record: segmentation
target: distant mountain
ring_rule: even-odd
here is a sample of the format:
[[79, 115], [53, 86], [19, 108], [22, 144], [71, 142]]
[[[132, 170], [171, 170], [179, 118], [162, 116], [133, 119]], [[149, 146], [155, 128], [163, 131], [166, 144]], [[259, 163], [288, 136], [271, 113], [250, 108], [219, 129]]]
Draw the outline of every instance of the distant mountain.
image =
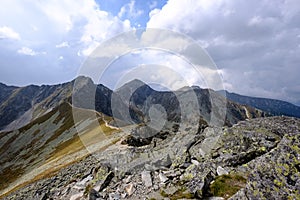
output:
[[[198, 87], [185, 87], [175, 91], [156, 91], [154, 90], [146, 84], [139, 80], [134, 80], [125, 84], [115, 92], [122, 99], [128, 104], [128, 103], [142, 112], [146, 121], [149, 118], [148, 113], [152, 105], [161, 105], [166, 111], [168, 120], [171, 121], [180, 122], [184, 111], [190, 109], [189, 113], [196, 113], [192, 111], [198, 109], [201, 116], [207, 122], [215, 120], [218, 125], [229, 125], [237, 123], [238, 121], [250, 118], [254, 118], [264, 116], [264, 113], [249, 106], [243, 106], [234, 102], [226, 100], [223, 96], [212, 90], [208, 89], [202, 89]], [[191, 102], [194, 97], [198, 105], [194, 105], [190, 103], [185, 104], [182, 102]]]
[[[67, 102], [76, 107], [95, 110], [109, 116], [113, 116], [126, 124], [136, 123], [140, 123], [148, 120], [149, 118], [147, 113], [153, 104], [160, 104], [165, 108], [168, 115], [168, 120], [173, 121], [180, 121], [181, 116], [181, 112], [178, 98], [186, 98], [194, 92], [197, 97], [201, 116], [207, 121], [211, 121], [212, 106], [211, 97], [221, 104], [226, 105], [226, 99], [212, 90], [202, 89], [197, 87], [191, 88], [187, 87], [177, 91], [169, 92], [156, 91], [146, 84], [138, 80], [131, 81], [125, 84], [114, 92], [108, 88], [101, 84], [97, 85], [92, 82], [91, 78], [81, 76], [71, 81], [66, 83], [54, 85], [43, 85], [41, 86], [31, 85], [24, 87], [19, 87], [7, 86], [3, 84], [0, 85], [0, 130], [15, 130], [21, 127], [47, 113], [62, 103]], [[263, 115], [262, 113], [249, 107], [241, 106], [232, 102], [228, 102], [225, 123], [230, 126], [241, 120], [248, 118], [255, 118]], [[222, 115], [221, 111], [217, 111], [218, 116]]]
[[290, 103], [284, 101], [272, 99], [264, 98], [252, 97], [240, 95], [235, 93], [231, 93], [227, 91], [219, 91], [220, 94], [225, 95], [228, 99], [238, 103], [241, 104], [250, 106], [261, 110], [272, 115], [282, 115], [300, 118], [300, 107]]
[[[53, 85], [43, 85], [41, 86], [31, 85], [24, 87], [17, 87], [7, 86], [3, 84], [0, 85], [0, 130], [6, 130], [6, 131], [18, 129], [35, 119], [47, 113], [64, 102], [72, 103], [72, 96], [76, 91], [80, 91], [80, 95], [83, 102], [87, 102], [87, 98], [83, 98], [90, 92], [98, 91], [94, 97], [96, 102], [96, 109], [105, 114], [110, 115], [109, 104], [110, 98], [112, 91], [104, 86], [102, 85], [95, 85], [91, 79], [86, 77], [81, 76], [68, 83]], [[76, 80], [76, 90], [72, 91]], [[79, 104], [83, 106], [85, 104], [81, 103]]]

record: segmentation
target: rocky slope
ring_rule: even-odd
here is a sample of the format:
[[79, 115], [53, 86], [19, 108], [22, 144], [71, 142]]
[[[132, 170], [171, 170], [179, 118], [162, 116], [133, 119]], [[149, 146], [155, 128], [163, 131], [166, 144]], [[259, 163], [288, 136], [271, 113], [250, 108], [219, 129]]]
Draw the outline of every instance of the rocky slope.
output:
[[40, 180], [12, 193], [2, 199], [133, 199], [255, 199], [300, 199], [300, 119], [285, 117], [270, 117], [243, 121], [232, 127], [206, 127], [196, 130], [192, 127], [180, 132], [173, 127], [166, 129], [153, 137], [150, 143], [137, 147], [128, 142], [128, 138], [124, 138], [122, 142], [112, 145], [104, 151], [91, 155], [79, 162], [59, 171], [51, 177]]
[[[44, 175], [42, 174], [50, 174], [65, 166], [77, 161], [79, 159], [91, 153], [86, 150], [90, 146], [95, 146], [97, 150], [103, 148], [118, 139], [118, 129], [112, 129], [105, 124], [110, 118], [102, 114], [96, 113], [92, 111], [72, 108], [70, 104], [66, 103], [62, 103], [48, 113], [38, 118], [20, 129], [13, 131], [0, 133], [0, 151], [1, 155], [0, 166], [0, 191], [3, 193], [31, 181], [36, 178]], [[82, 121], [75, 123], [72, 115], [77, 112], [80, 113]], [[78, 134], [79, 129], [86, 130]], [[96, 120], [94, 116], [97, 116]]]

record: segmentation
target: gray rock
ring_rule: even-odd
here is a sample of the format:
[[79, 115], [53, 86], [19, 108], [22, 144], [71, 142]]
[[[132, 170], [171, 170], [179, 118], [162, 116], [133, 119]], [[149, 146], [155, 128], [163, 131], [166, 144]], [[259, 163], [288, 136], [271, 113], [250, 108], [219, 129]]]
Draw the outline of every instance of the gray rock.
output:
[[97, 181], [96, 183], [96, 187], [95, 185], [94, 189], [99, 192], [101, 191], [108, 186], [108, 185], [114, 176], [114, 173], [111, 171], [109, 172], [105, 175], [101, 177], [98, 177], [98, 180], [94, 180]]
[[210, 184], [213, 180], [214, 178], [214, 174], [211, 169], [213, 169], [213, 167], [206, 163], [200, 163], [200, 165], [191, 165], [181, 177], [181, 181], [185, 182], [185, 186], [189, 189], [190, 192], [196, 194], [198, 198], [202, 199], [204, 194], [205, 193], [206, 193]]
[[81, 192], [76, 194], [75, 194], [70, 197], [70, 200], [77, 200], [81, 199], [82, 195], [83, 197], [83, 192]]
[[96, 199], [100, 198], [100, 194], [96, 191], [97, 190], [91, 189], [89, 193], [89, 200], [98, 200]]
[[151, 187], [152, 185], [152, 181], [151, 172], [149, 171], [144, 171], [141, 173], [141, 177], [143, 182], [146, 187]]
[[173, 178], [181, 175], [181, 172], [178, 170], [171, 170], [167, 171], [163, 171], [164, 175], [169, 178]]
[[218, 166], [217, 169], [217, 175], [220, 176], [226, 174], [228, 174], [228, 171], [223, 168], [224, 167]]
[[121, 197], [120, 194], [116, 193], [110, 193], [109, 196], [109, 200], [120, 200]]
[[193, 159], [191, 159], [191, 163], [195, 165], [199, 165], [199, 162], [197, 160]]
[[222, 197], [208, 197], [208, 198], [204, 200], [224, 200], [224, 198]]
[[164, 183], [168, 181], [168, 179], [163, 173], [159, 173], [159, 176], [158, 174], [160, 181], [160, 182]]
[[131, 196], [134, 192], [134, 185], [131, 183], [125, 186], [125, 190], [128, 196]]
[[246, 196], [244, 188], [241, 189], [235, 194], [228, 199], [229, 200], [248, 200], [247, 196]]

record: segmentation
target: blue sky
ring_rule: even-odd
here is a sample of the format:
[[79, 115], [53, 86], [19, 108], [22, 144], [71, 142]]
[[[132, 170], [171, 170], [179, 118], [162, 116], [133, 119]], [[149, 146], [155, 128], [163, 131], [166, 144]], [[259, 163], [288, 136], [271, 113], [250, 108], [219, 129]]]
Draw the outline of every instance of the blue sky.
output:
[[[0, 81], [9, 85], [50, 84], [60, 83], [74, 79], [87, 58], [102, 43], [120, 34], [140, 28], [156, 28], [170, 30], [190, 37], [198, 44], [204, 48], [217, 66], [216, 72], [222, 78], [224, 89], [242, 94], [280, 99], [300, 105], [300, 64], [300, 5], [298, 0], [260, 0], [246, 1], [224, 0], [163, 0], [86, 0], [82, 1], [64, 0], [34, 1], [4, 0], [0, 2]], [[106, 78], [108, 80], [117, 79], [119, 73], [126, 73], [130, 67], [135, 67], [149, 61], [161, 63], [165, 56], [164, 63], [172, 63], [171, 68], [183, 70], [189, 84], [201, 85], [197, 74], [188, 71], [181, 62], [175, 63], [176, 58], [152, 52], [134, 59], [130, 56], [118, 61], [111, 75], [112, 79]], [[159, 80], [168, 80], [170, 77], [162, 75]]]
[[[146, 27], [147, 23], [149, 20], [149, 12], [154, 9], [160, 9], [166, 4], [167, 0], [159, 0], [161, 1], [154, 0], [150, 1], [146, 0], [138, 0], [134, 1], [128, 0], [96, 0], [97, 3], [100, 7], [100, 9], [104, 10], [111, 13], [112, 15], [117, 16], [118, 16], [123, 20], [129, 19], [134, 27]], [[122, 12], [122, 8], [127, 11]]]

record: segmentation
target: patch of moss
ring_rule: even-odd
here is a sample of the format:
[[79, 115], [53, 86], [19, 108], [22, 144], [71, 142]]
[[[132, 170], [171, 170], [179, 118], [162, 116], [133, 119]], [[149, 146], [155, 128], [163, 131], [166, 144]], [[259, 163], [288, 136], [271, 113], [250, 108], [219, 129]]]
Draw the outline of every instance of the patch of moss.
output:
[[174, 194], [168, 194], [163, 190], [160, 191], [161, 196], [168, 198], [171, 200], [186, 199], [193, 199], [195, 197], [194, 194], [190, 193], [185, 187], [181, 187], [181, 188], [177, 190]]
[[84, 196], [87, 197], [93, 187], [91, 184], [89, 184], [85, 187]]
[[264, 147], [260, 147], [259, 150], [259, 151], [264, 152], [266, 152], [267, 148], [266, 150], [266, 147], [262, 146]]
[[226, 198], [232, 196], [242, 188], [245, 187], [246, 181], [247, 180], [243, 177], [237, 174], [232, 174], [228, 175], [224, 175], [218, 176], [215, 180], [210, 186], [210, 192], [213, 196], [217, 196]]
[[278, 186], [278, 187], [282, 187], [283, 185], [283, 183], [276, 179], [274, 180], [274, 184]]

